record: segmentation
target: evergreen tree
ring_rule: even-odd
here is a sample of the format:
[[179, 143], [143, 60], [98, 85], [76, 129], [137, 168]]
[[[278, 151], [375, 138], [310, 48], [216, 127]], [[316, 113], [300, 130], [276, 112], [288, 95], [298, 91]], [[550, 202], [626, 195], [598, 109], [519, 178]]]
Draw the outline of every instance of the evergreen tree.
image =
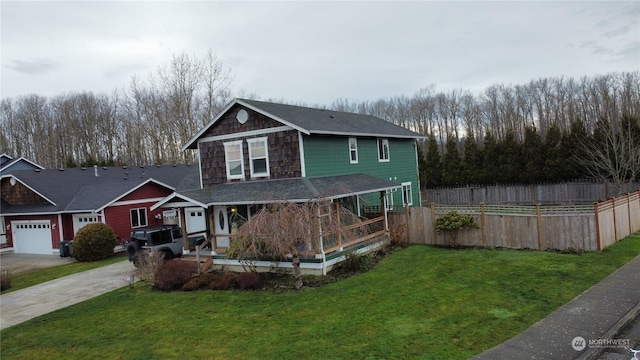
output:
[[505, 139], [499, 145], [500, 151], [498, 159], [499, 159], [499, 171], [498, 178], [500, 183], [516, 183], [520, 182], [523, 170], [522, 161], [521, 147], [517, 142], [514, 134], [512, 130], [508, 130], [505, 135]]
[[442, 185], [442, 163], [438, 148], [438, 144], [434, 134], [433, 133], [428, 135], [428, 147], [426, 157], [426, 164], [427, 172], [425, 176], [426, 181], [422, 186], [426, 188], [433, 188]]
[[459, 186], [465, 183], [462, 170], [462, 163], [457, 146], [458, 144], [458, 139], [452, 134], [447, 135], [446, 150], [443, 159], [443, 167], [442, 184], [450, 186]]
[[555, 182], [560, 182], [568, 179], [567, 172], [567, 162], [565, 158], [562, 154], [560, 148], [562, 140], [562, 135], [560, 129], [556, 124], [552, 124], [547, 133], [544, 143], [545, 151], [545, 155], [543, 171], [544, 176], [543, 180]]
[[582, 121], [577, 120], [571, 123], [571, 132], [563, 134], [562, 142], [560, 147], [560, 151], [565, 160], [565, 167], [566, 171], [565, 176], [565, 180], [578, 179], [585, 178], [587, 175], [585, 171], [580, 163], [580, 159], [586, 158], [580, 145], [580, 143], [585, 141], [589, 137], [585, 129]]
[[524, 166], [524, 170], [521, 174], [520, 178], [520, 182], [525, 183], [537, 183], [545, 179], [544, 173], [545, 157], [545, 148], [539, 135], [534, 127], [527, 127], [525, 130], [524, 142], [522, 146], [522, 153]]
[[482, 184], [495, 184], [500, 182], [500, 176], [499, 159], [500, 149], [496, 140], [490, 131], [487, 131], [484, 139], [484, 151], [482, 176]]
[[482, 172], [483, 170], [483, 155], [482, 151], [478, 146], [472, 133], [466, 137], [464, 144], [463, 171], [466, 184], [479, 184], [483, 182]]

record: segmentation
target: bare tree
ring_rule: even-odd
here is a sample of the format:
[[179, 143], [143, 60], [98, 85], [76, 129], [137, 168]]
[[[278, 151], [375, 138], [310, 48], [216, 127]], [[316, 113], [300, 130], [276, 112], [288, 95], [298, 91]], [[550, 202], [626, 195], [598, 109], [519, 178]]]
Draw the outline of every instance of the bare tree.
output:
[[621, 195], [622, 186], [626, 181], [633, 182], [640, 176], [640, 125], [637, 118], [626, 118], [616, 127], [605, 121], [600, 121], [592, 139], [586, 138], [578, 139], [578, 143], [584, 155], [584, 159], [576, 159], [592, 177], [605, 181], [609, 179], [613, 182], [617, 195]]
[[250, 220], [240, 227], [227, 252], [228, 257], [239, 259], [249, 258], [254, 259], [267, 256], [275, 260], [281, 260], [291, 257], [295, 280], [295, 289], [299, 289], [303, 286], [300, 265], [300, 255], [306, 250], [316, 250], [320, 248], [319, 244], [320, 238], [340, 235], [346, 238], [354, 238], [359, 231], [360, 235], [368, 229], [359, 227], [346, 230], [342, 224], [353, 224], [361, 222], [357, 215], [333, 202], [324, 200], [313, 200], [301, 204], [290, 202], [285, 202], [266, 206], [252, 216]]

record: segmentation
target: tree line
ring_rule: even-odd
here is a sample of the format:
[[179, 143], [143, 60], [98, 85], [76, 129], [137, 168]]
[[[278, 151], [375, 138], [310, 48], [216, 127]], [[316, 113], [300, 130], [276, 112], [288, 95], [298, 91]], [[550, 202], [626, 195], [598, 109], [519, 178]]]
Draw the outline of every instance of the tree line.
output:
[[100, 165], [134, 165], [190, 163], [194, 160], [194, 153], [181, 151], [181, 147], [225, 105], [230, 101], [232, 76], [214, 52], [210, 51], [201, 57], [184, 54], [174, 55], [171, 60], [144, 79], [133, 77], [127, 88], [115, 89], [110, 94], [87, 92], [69, 93], [49, 98], [35, 94], [14, 98], [3, 98], [0, 104], [0, 151], [13, 156], [23, 156], [48, 168]]
[[419, 163], [421, 186], [427, 188], [446, 186], [512, 184], [531, 184], [543, 182], [563, 182], [577, 179], [594, 178], [611, 181], [618, 188], [626, 181], [638, 180], [640, 176], [640, 120], [623, 114], [618, 130], [614, 131], [609, 123], [602, 120], [597, 122], [593, 133], [587, 132], [583, 122], [577, 120], [572, 123], [569, 131], [563, 131], [555, 123], [550, 126], [545, 137], [541, 136], [535, 127], [529, 126], [525, 128], [523, 141], [518, 141], [513, 130], [507, 130], [503, 139], [498, 140], [489, 129], [480, 143], [471, 135], [459, 140], [454, 137], [447, 137], [444, 154], [440, 150], [440, 141], [431, 133], [426, 142], [419, 147]]
[[[370, 114], [425, 135], [429, 140], [422, 145], [422, 184], [428, 186], [516, 182], [555, 181], [596, 176], [603, 171], [581, 165], [579, 160], [593, 151], [587, 151], [589, 141], [612, 141], [606, 136], [595, 137], [598, 131], [602, 134], [621, 134], [624, 126], [635, 129], [640, 117], [640, 70], [577, 78], [565, 77], [542, 78], [518, 85], [495, 84], [476, 94], [463, 90], [437, 91], [435, 85], [430, 85], [409, 96], [404, 95], [372, 101], [357, 101], [341, 98], [328, 105], [314, 105], [340, 111]], [[15, 156], [23, 156], [49, 168], [97, 164], [140, 165], [194, 162], [196, 153], [181, 151], [181, 147], [206, 124], [233, 98], [231, 88], [233, 77], [214, 53], [210, 51], [203, 56], [176, 55], [144, 79], [134, 76], [128, 86], [104, 95], [90, 92], [69, 93], [49, 98], [37, 95], [3, 98], [0, 104], [0, 151]], [[238, 93], [237, 97], [258, 98], [255, 94]], [[634, 151], [627, 151], [627, 157], [636, 158]], [[627, 177], [634, 172], [625, 169]], [[636, 134], [633, 129], [624, 134]]]

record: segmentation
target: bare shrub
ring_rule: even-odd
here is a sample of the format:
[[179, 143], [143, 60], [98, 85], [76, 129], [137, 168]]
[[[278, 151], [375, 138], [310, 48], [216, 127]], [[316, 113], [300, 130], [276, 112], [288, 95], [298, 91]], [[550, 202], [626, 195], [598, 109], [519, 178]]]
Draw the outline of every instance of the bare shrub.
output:
[[142, 281], [146, 281], [152, 284], [155, 284], [155, 275], [159, 267], [164, 263], [164, 259], [165, 255], [161, 252], [152, 250], [148, 253], [142, 252], [138, 254], [137, 259], [136, 268], [134, 272], [134, 276], [139, 278]]
[[191, 279], [198, 271], [198, 266], [195, 262], [173, 259], [175, 260], [169, 260], [163, 263], [158, 269], [155, 274], [155, 278], [154, 285], [155, 289], [160, 290], [167, 291], [179, 289]]
[[9, 289], [12, 285], [12, 274], [10, 270], [3, 270], [0, 274], [0, 290], [3, 291]]

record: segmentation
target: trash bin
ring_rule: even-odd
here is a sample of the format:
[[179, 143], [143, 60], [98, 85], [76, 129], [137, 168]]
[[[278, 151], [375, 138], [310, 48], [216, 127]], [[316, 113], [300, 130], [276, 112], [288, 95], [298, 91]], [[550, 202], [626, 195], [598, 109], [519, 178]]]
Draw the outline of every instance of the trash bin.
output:
[[72, 257], [73, 257], [73, 240], [72, 240], [68, 242], [69, 256]]
[[60, 257], [67, 257], [71, 256], [70, 251], [70, 247], [69, 245], [70, 241], [60, 241], [59, 243], [59, 247]]

